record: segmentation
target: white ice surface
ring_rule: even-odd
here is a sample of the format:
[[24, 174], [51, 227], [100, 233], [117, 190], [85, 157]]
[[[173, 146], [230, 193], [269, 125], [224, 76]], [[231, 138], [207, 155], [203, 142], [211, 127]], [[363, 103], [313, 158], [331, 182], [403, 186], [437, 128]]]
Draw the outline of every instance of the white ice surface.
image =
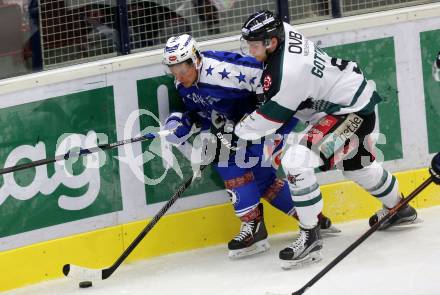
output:
[[[94, 283], [93, 287], [86, 289], [78, 289], [79, 283], [63, 278], [4, 293], [14, 295], [53, 295], [108, 295], [127, 294], [134, 295], [141, 294], [164, 295], [172, 294], [205, 295], [263, 295], [267, 291], [283, 293], [290, 293], [300, 288], [356, 239], [368, 229], [366, 220], [337, 225], [343, 232], [325, 239], [323, 253], [324, 259], [320, 262], [302, 269], [285, 271], [279, 267], [278, 252], [291, 241], [296, 233], [273, 236], [269, 238], [272, 247], [269, 252], [256, 256], [234, 261], [228, 259], [225, 245], [159, 257], [141, 262], [123, 265], [107, 280]], [[424, 221], [423, 223], [375, 233], [343, 260], [304, 294], [339, 295], [382, 295], [440, 295], [440, 206], [428, 209], [419, 210], [419, 215]], [[148, 243], [148, 235], [144, 242]]]

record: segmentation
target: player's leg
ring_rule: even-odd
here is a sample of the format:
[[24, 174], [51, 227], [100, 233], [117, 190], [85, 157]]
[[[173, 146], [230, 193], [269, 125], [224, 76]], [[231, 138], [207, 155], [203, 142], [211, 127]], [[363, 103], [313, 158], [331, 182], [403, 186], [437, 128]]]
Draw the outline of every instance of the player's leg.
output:
[[[262, 197], [270, 204], [287, 215], [292, 217], [297, 220], [299, 220], [294, 205], [287, 181], [276, 176], [276, 170], [272, 167], [264, 167], [256, 166], [251, 169], [254, 175]], [[332, 234], [330, 233], [338, 233], [341, 231], [333, 226], [330, 218], [326, 216], [321, 212], [317, 215], [322, 233]]]
[[[399, 186], [396, 177], [383, 168], [375, 159], [374, 155], [370, 152], [372, 148], [370, 145], [370, 141], [366, 139], [373, 130], [375, 122], [375, 113], [362, 116], [363, 120], [361, 127], [358, 131], [359, 145], [355, 154], [347, 159], [343, 161], [343, 175], [349, 179], [355, 182], [379, 200], [383, 204], [383, 208], [377, 212], [370, 218], [369, 222], [371, 226], [384, 217], [388, 213], [389, 209], [395, 207], [401, 200], [401, 196], [399, 192]], [[395, 215], [382, 225], [380, 229], [385, 229], [392, 225], [405, 224], [414, 222], [417, 217], [417, 213], [415, 209], [409, 205], [403, 208]]]
[[244, 169], [230, 164], [229, 167], [216, 167], [225, 184], [225, 186], [231, 198], [231, 201], [236, 215], [241, 221], [241, 225], [240, 232], [228, 243], [229, 257], [234, 258], [238, 258], [266, 251], [270, 248], [267, 238], [268, 234], [265, 226], [263, 212], [263, 206], [260, 202], [260, 193], [253, 174], [249, 169]]
[[298, 237], [293, 242], [293, 243], [281, 251], [279, 255], [282, 267], [287, 269], [318, 261], [321, 259], [322, 241], [318, 216], [322, 210], [323, 206], [323, 202], [321, 193], [314, 171], [314, 167], [319, 167], [319, 158], [315, 155], [307, 147], [300, 145], [295, 145], [288, 148], [282, 160], [282, 165], [287, 177], [288, 185], [300, 224], [300, 229]]
[[[389, 209], [394, 207], [402, 200], [399, 194], [397, 178], [384, 169], [375, 160], [371, 165], [358, 170], [350, 171], [343, 171], [344, 176], [350, 179], [358, 184], [383, 203], [383, 208], [370, 217], [369, 222], [370, 226], [374, 225], [379, 220], [383, 218], [388, 213]], [[417, 217], [417, 213], [415, 209], [409, 205], [407, 205], [381, 226], [380, 229], [385, 229], [392, 225], [405, 224], [414, 222]]]
[[[284, 143], [284, 136], [277, 134], [274, 138], [268, 139], [267, 137], [265, 143], [254, 144], [248, 148], [247, 153], [249, 157], [259, 158], [260, 160], [257, 165], [256, 165], [251, 168], [262, 197], [270, 204], [287, 215], [291, 216], [298, 220], [298, 216], [294, 207], [292, 198], [287, 181], [277, 177], [277, 171], [281, 162], [281, 156]], [[341, 232], [336, 227], [332, 226], [331, 219], [320, 212], [318, 216], [320, 226], [324, 233], [336, 233]], [[278, 130], [277, 132], [281, 132], [283, 135], [291, 131], [296, 122], [296, 119], [289, 122], [289, 123]]]

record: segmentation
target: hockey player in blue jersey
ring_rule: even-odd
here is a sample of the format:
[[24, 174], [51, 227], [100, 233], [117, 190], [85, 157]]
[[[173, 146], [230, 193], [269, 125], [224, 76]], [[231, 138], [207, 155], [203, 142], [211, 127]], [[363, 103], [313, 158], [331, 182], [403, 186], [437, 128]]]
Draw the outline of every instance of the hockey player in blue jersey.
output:
[[[174, 77], [176, 82], [176, 87], [184, 103], [186, 111], [182, 113], [173, 111], [165, 121], [165, 128], [175, 131], [166, 139], [176, 145], [183, 144], [191, 135], [201, 130], [208, 130], [220, 139], [232, 136], [232, 129], [229, 129], [245, 115], [256, 109], [258, 102], [259, 83], [262, 70], [262, 64], [251, 57], [245, 57], [236, 53], [215, 51], [199, 51], [196, 41], [189, 35], [185, 34], [169, 39], [164, 49], [163, 62]], [[242, 222], [240, 232], [228, 244], [230, 258], [237, 258], [266, 251], [269, 247], [263, 216], [263, 206], [259, 199], [264, 198], [272, 205], [288, 215], [295, 216], [295, 211], [292, 199], [286, 181], [276, 177], [276, 165], [262, 165], [264, 151], [269, 145], [261, 143], [248, 145], [245, 154], [245, 158], [258, 157], [259, 163], [249, 168], [243, 168], [236, 162], [235, 154], [231, 153], [225, 162], [214, 161], [215, 167], [221, 177], [230, 196], [236, 215]], [[293, 118], [276, 132], [281, 139], [272, 142], [271, 159], [277, 162], [281, 153], [283, 135], [291, 132], [297, 122], [297, 118]], [[320, 213], [319, 217], [323, 228], [329, 228], [332, 222]], [[233, 150], [236, 143], [231, 137], [225, 146]], [[217, 140], [219, 145], [224, 141]]]

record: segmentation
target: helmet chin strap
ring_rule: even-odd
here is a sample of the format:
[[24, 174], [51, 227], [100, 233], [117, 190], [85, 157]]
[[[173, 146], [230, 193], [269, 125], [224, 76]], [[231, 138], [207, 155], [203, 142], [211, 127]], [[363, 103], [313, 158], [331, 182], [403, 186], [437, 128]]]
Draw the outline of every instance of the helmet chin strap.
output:
[[266, 50], [265, 51], [266, 57], [268, 57], [271, 53], [269, 52], [271, 40], [269, 39], [264, 39], [263, 41], [263, 45], [264, 45]]
[[200, 57], [198, 57], [196, 63], [195, 61], [196, 68], [199, 72], [200, 71], [203, 61], [202, 63], [202, 58]]
[[267, 39], [263, 40], [263, 45], [265, 46], [266, 50], [266, 52], [265, 50], [267, 56], [268, 56], [274, 52], [278, 49], [281, 43], [278, 38], [276, 38], [277, 42], [277, 44], [274, 51], [273, 49], [272, 52], [269, 52], [269, 50], [271, 46], [271, 39]]
[[198, 59], [197, 57], [197, 63], [196, 61], [195, 65], [197, 72], [197, 78], [193, 83], [194, 85], [199, 84], [197, 83], [201, 80], [200, 79], [201, 74], [200, 74], [202, 66], [203, 60], [202, 62], [202, 58], [201, 55]]

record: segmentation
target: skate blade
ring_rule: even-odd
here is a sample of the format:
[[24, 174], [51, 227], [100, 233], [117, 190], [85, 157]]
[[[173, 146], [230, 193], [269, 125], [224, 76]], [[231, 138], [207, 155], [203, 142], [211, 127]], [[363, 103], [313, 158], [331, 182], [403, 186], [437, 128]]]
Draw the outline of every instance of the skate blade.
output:
[[412, 225], [419, 224], [425, 222], [420, 218], [418, 217], [414, 220], [401, 222], [401, 223], [396, 224], [386, 227], [385, 230], [393, 230], [393, 228], [397, 228], [396, 229], [400, 228], [404, 228]]
[[342, 231], [336, 227], [332, 225], [332, 226], [328, 227], [330, 228], [325, 229], [321, 229], [321, 234], [334, 234], [339, 233]]
[[299, 260], [281, 260], [281, 268], [285, 270], [302, 268], [302, 267], [318, 262], [323, 259], [322, 258], [322, 254], [320, 250], [319, 251], [315, 251], [311, 253], [305, 257]]
[[415, 220], [407, 221], [394, 225], [397, 226], [406, 226], [410, 225], [415, 224], [423, 223], [423, 220], [421, 218], [417, 217]]
[[247, 248], [235, 250], [229, 250], [229, 251], [228, 255], [230, 259], [238, 259], [249, 256], [264, 252], [270, 249], [270, 245], [267, 239], [260, 241]]

